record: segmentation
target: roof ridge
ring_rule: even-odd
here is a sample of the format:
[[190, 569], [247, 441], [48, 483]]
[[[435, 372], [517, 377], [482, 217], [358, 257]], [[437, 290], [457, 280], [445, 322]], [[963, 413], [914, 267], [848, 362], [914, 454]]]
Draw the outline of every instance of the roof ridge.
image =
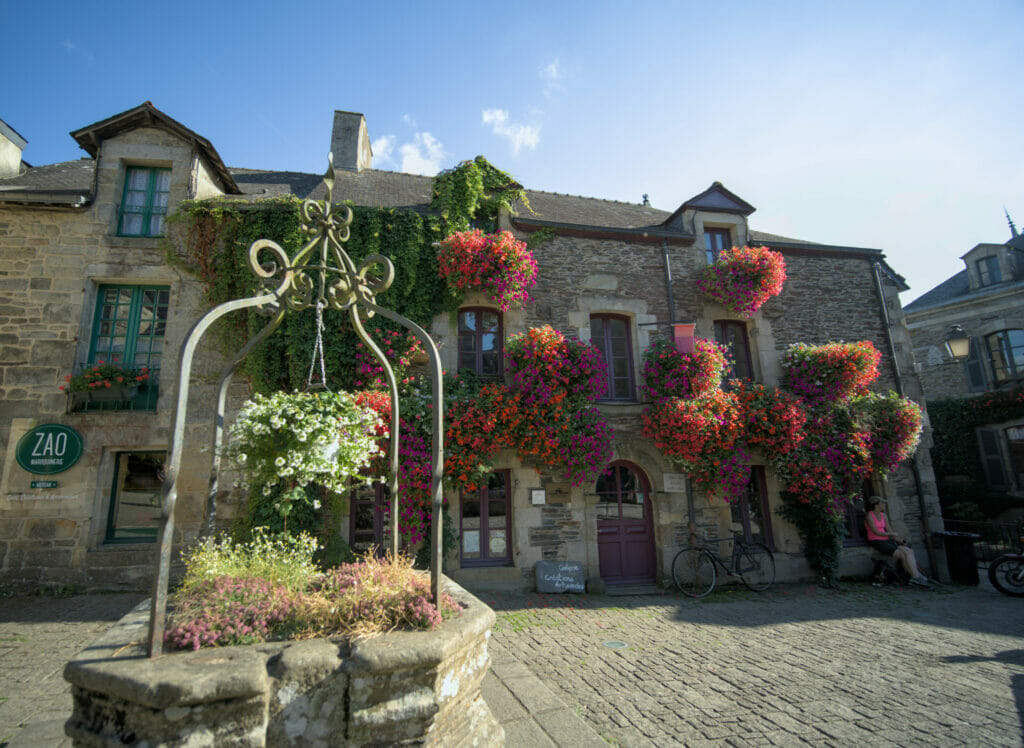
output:
[[593, 197], [584, 195], [578, 195], [570, 193], [560, 193], [552, 191], [528, 188], [524, 188], [527, 192], [531, 193], [551, 195], [561, 197], [577, 197], [583, 199], [611, 203], [633, 207], [650, 208], [662, 212], [670, 212], [663, 209], [657, 208], [651, 205], [645, 205], [642, 203], [634, 203], [606, 198]]

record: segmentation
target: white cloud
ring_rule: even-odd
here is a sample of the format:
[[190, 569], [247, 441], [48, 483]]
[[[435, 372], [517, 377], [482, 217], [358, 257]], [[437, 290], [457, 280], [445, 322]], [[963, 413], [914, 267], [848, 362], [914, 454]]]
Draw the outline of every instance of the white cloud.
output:
[[402, 122], [406, 125], [414, 129], [416, 128], [417, 124], [416, 119], [411, 115], [406, 113], [402, 115]]
[[401, 156], [401, 171], [432, 176], [441, 171], [441, 164], [446, 154], [441, 143], [428, 132], [418, 132], [412, 142], [401, 145], [398, 150]]
[[373, 155], [373, 159], [376, 161], [393, 164], [392, 154], [394, 150], [394, 145], [395, 137], [392, 135], [384, 135], [372, 141], [371, 148]]
[[509, 122], [508, 111], [500, 109], [487, 109], [482, 111], [482, 120], [485, 125], [490, 125], [495, 134], [508, 139], [514, 154], [518, 154], [523, 147], [534, 151], [539, 142], [540, 132], [540, 127]]
[[552, 62], [539, 68], [538, 75], [543, 82], [544, 80], [543, 94], [546, 98], [550, 98], [557, 91], [561, 89], [561, 82], [564, 77], [564, 73], [561, 68], [559, 59], [555, 58]]

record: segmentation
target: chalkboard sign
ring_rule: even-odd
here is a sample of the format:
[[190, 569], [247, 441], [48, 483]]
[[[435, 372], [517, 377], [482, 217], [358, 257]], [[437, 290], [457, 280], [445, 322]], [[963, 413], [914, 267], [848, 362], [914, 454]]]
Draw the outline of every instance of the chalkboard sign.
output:
[[535, 567], [537, 591], [542, 593], [585, 592], [585, 585], [586, 577], [582, 564], [575, 562], [562, 561], [558, 562], [538, 561]]

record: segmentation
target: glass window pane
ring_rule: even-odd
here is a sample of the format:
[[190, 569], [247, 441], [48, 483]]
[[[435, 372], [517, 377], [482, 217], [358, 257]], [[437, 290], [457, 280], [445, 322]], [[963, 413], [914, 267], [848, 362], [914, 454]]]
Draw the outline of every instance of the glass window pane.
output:
[[599, 317], [591, 317], [591, 342], [599, 346], [603, 343], [604, 327], [604, 320]]
[[142, 216], [137, 214], [129, 214], [127, 213], [123, 215], [120, 231], [121, 234], [137, 235], [142, 233]]
[[[507, 505], [504, 498], [495, 499], [491, 498], [488, 503], [488, 508], [490, 527], [503, 527], [505, 523], [505, 518], [507, 509]], [[494, 523], [497, 519], [497, 524]]]
[[459, 325], [460, 331], [475, 331], [477, 328], [477, 316], [475, 312], [460, 312], [459, 317]]
[[165, 452], [127, 452], [117, 454], [115, 461], [116, 476], [110, 501], [110, 511], [108, 519], [107, 541], [147, 542], [155, 540], [161, 512], [161, 497]]
[[164, 192], [168, 192], [170, 188], [171, 174], [171, 170], [159, 170], [156, 172], [155, 185], [155, 190]]
[[149, 174], [149, 170], [145, 169], [133, 168], [128, 170], [128, 178], [129, 190], [133, 190], [145, 192], [148, 188]]
[[498, 329], [500, 320], [499, 316], [492, 312], [485, 312], [487, 311], [481, 313], [482, 320], [481, 325], [481, 330], [494, 332]]

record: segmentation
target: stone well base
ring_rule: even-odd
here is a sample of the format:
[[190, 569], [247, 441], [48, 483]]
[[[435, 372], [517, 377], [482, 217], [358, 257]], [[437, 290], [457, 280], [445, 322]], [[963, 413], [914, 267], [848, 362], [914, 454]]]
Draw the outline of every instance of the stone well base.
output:
[[447, 746], [504, 744], [504, 733], [480, 695], [480, 684], [489, 666], [487, 644], [495, 617], [493, 611], [461, 587], [446, 579], [444, 588], [465, 607], [459, 616], [428, 632], [396, 632], [347, 644], [323, 639], [207, 649], [147, 659], [144, 649], [149, 602], [139, 606], [67, 665], [63, 677], [72, 684], [74, 710], [64, 729], [77, 746], [137, 745], [142, 746], [354, 746], [416, 743]]

